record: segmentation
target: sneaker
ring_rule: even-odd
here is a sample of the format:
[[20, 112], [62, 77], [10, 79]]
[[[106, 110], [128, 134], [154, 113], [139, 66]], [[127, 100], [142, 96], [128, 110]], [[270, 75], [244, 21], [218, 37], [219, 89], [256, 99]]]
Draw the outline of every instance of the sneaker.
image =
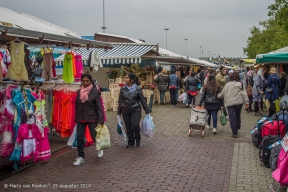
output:
[[213, 133], [216, 134], [217, 134], [217, 129], [215, 128], [213, 128]]
[[237, 135], [232, 135], [233, 138], [237, 138]]
[[103, 150], [99, 150], [98, 153], [98, 158], [104, 157], [103, 156], [104, 153]]
[[81, 157], [76, 158], [76, 161], [74, 162], [74, 166], [78, 166], [86, 162], [85, 161], [82, 157]]
[[206, 129], [210, 129], [210, 125], [206, 125]]

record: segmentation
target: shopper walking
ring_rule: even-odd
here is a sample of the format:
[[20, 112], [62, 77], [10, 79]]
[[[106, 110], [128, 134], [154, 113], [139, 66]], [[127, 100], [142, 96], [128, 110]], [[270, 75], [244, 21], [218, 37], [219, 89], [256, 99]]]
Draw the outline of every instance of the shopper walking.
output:
[[[257, 72], [254, 83], [252, 92], [253, 92], [254, 110], [254, 115], [257, 116], [262, 116], [261, 112], [260, 114], [261, 102], [263, 102], [263, 97], [262, 99], [264, 92], [265, 83], [264, 74], [264, 69], [262, 68], [260, 68]], [[249, 103], [250, 105], [250, 102]]]
[[177, 94], [176, 93], [179, 82], [178, 76], [175, 73], [175, 71], [173, 67], [170, 72], [171, 73], [168, 78], [168, 81], [170, 93], [170, 98], [171, 106], [174, 107], [176, 106], [178, 98], [176, 98]]
[[192, 71], [189, 78], [188, 76], [188, 78], [185, 85], [185, 90], [187, 94], [187, 101], [188, 103], [186, 107], [188, 107], [190, 104], [190, 107], [195, 106], [195, 97], [198, 93], [198, 89], [197, 85], [202, 82], [197, 78], [196, 79], [196, 74], [193, 72]]
[[277, 75], [276, 72], [276, 68], [272, 67], [269, 72], [270, 74], [268, 77], [266, 84], [267, 88], [266, 89], [266, 99], [269, 100], [270, 107], [269, 108], [269, 113], [268, 117], [271, 117], [276, 113], [275, 100], [279, 99], [279, 96], [278, 87], [281, 87], [281, 83], [280, 79]]
[[249, 101], [245, 87], [240, 81], [239, 73], [235, 72], [230, 77], [230, 82], [227, 83], [221, 92], [222, 93], [219, 93], [217, 97], [220, 98], [224, 98], [224, 103], [225, 107], [227, 107], [229, 115], [230, 120], [230, 124], [233, 135], [231, 135], [235, 138], [237, 138], [238, 129], [242, 128], [241, 127], [241, 112], [242, 106], [245, 102], [247, 109], [249, 106]]
[[[80, 89], [77, 94], [76, 103], [76, 111], [75, 120], [77, 124], [77, 141], [78, 157], [73, 165], [77, 166], [82, 164], [85, 162], [84, 157], [85, 159], [84, 146], [84, 135], [87, 125], [88, 125], [92, 139], [95, 141], [96, 133], [95, 129], [98, 124], [103, 125], [104, 123], [104, 112], [103, 105], [101, 97], [101, 93], [96, 87], [94, 83], [90, 74], [85, 73], [81, 77], [82, 84]], [[103, 157], [103, 150], [98, 151], [98, 157]]]
[[284, 91], [286, 84], [286, 73], [285, 72], [281, 72], [280, 77], [281, 85], [278, 89], [279, 95], [279, 97], [283, 97], [284, 93], [285, 95]]
[[161, 72], [156, 76], [155, 81], [157, 84], [160, 94], [160, 104], [163, 105], [164, 105], [164, 101], [165, 93], [168, 89], [168, 79], [167, 70], [162, 68]]
[[[219, 73], [216, 76], [216, 80], [219, 85], [220, 85], [222, 91], [227, 82], [227, 69], [225, 67], [221, 66], [219, 69]], [[229, 118], [227, 112], [225, 108], [223, 108], [224, 115], [225, 115], [227, 120], [229, 120]]]
[[245, 109], [248, 113], [254, 110], [252, 110], [253, 96], [253, 88], [254, 84], [253, 75], [254, 72], [251, 70], [249, 70], [246, 75], [246, 79], [245, 77], [246, 80], [245, 85], [243, 81], [243, 83], [245, 87], [247, 91], [247, 95], [249, 100], [249, 108], [245, 108]]
[[216, 81], [215, 76], [214, 74], [210, 74], [208, 77], [207, 81], [204, 85], [202, 91], [202, 95], [199, 104], [199, 106], [202, 106], [203, 101], [204, 102], [204, 106], [207, 111], [208, 115], [208, 118], [206, 128], [209, 129], [211, 124], [211, 117], [212, 115], [213, 123], [213, 133], [216, 134], [217, 134], [217, 118], [218, 110], [222, 109], [220, 108], [225, 106], [223, 104], [223, 99], [218, 99], [217, 96], [221, 91], [221, 88]]
[[120, 89], [119, 98], [118, 117], [117, 115], [118, 122], [122, 121], [120, 116], [122, 113], [122, 115], [125, 125], [127, 132], [128, 140], [128, 144], [125, 148], [130, 148], [131, 146], [135, 146], [135, 139], [136, 141], [136, 146], [139, 147], [141, 138], [140, 132], [140, 128], [139, 124], [141, 119], [141, 104], [146, 114], [149, 114], [149, 109], [143, 94], [142, 89], [139, 85], [138, 79], [135, 74], [131, 73], [129, 73], [125, 78], [125, 85]]

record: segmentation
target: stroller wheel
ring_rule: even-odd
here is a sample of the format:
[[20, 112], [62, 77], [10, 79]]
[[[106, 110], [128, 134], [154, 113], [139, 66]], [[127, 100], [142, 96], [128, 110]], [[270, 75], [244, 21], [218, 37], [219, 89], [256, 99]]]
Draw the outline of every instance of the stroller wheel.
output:
[[189, 129], [189, 136], [191, 136], [193, 132], [193, 130]]
[[202, 137], [204, 137], [204, 130], [202, 130], [201, 133]]

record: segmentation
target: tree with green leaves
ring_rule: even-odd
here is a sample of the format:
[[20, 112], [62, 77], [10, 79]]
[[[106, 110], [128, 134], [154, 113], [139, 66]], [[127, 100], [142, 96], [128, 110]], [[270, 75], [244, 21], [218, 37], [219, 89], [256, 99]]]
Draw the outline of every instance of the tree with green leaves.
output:
[[270, 10], [268, 14], [269, 18], [267, 20], [259, 22], [259, 27], [253, 26], [250, 30], [251, 36], [248, 37], [247, 42], [247, 47], [243, 48], [244, 53], [250, 58], [255, 58], [257, 54], [266, 53], [288, 46], [288, 22], [284, 24], [284, 16], [288, 10], [288, 4], [287, 0], [275, 0], [275, 4], [270, 5], [268, 8]]

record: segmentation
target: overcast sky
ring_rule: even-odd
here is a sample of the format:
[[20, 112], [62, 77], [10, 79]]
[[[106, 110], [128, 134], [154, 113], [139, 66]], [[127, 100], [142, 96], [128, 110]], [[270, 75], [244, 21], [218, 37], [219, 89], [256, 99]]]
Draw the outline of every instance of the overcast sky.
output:
[[[210, 55], [232, 57], [244, 57], [243, 52], [247, 39], [250, 34], [249, 29], [254, 25], [258, 25], [259, 21], [267, 18], [267, 7], [275, 1], [273, 0], [105, 0], [106, 25], [107, 27], [106, 33], [121, 35], [144, 40], [148, 43], [159, 43], [162, 48], [166, 48], [166, 33], [164, 28], [169, 28], [168, 33], [168, 50], [185, 56], [185, 38], [187, 38], [187, 55], [196, 58], [200, 56], [200, 46], [202, 46], [203, 56], [208, 56], [208, 51], [211, 51]], [[49, 0], [45, 1], [27, 0], [0, 0], [0, 6], [5, 7], [19, 13], [26, 13], [58, 25], [76, 32], [81, 36], [88, 35], [93, 36], [95, 32], [102, 32], [103, 20], [103, 0]]]

